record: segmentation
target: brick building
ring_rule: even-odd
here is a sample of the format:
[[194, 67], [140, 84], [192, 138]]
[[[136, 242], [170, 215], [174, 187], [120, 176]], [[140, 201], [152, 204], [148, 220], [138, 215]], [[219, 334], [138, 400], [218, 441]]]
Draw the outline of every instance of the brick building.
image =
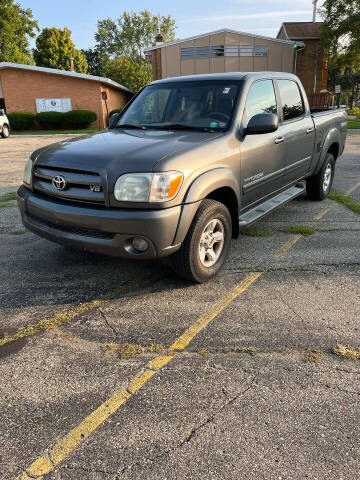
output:
[[324, 52], [320, 37], [322, 22], [284, 22], [279, 31], [277, 38], [297, 42], [302, 42], [304, 47], [297, 50], [296, 73], [299, 76], [310, 99], [327, 88], [327, 77], [328, 73], [327, 69], [328, 65], [327, 61], [324, 57]]
[[101, 128], [107, 125], [107, 113], [115, 109], [122, 108], [132, 95], [131, 91], [125, 87], [109, 79], [75, 72], [4, 62], [0, 62], [0, 108], [4, 108], [7, 113], [18, 111], [26, 111], [34, 113], [45, 111], [59, 111], [64, 112], [77, 109], [84, 109], [93, 111], [97, 113], [98, 119], [92, 126]]

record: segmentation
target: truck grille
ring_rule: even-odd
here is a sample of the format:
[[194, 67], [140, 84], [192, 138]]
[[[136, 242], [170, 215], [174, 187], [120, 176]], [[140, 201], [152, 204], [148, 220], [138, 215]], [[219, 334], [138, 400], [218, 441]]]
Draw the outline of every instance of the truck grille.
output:
[[71, 233], [78, 235], [89, 237], [98, 238], [110, 239], [114, 238], [115, 233], [101, 231], [96, 229], [88, 229], [76, 226], [67, 225], [61, 224], [57, 224], [53, 222], [46, 220], [40, 218], [35, 216], [29, 215], [29, 218], [32, 223], [38, 224], [55, 229], [59, 231]]
[[[49, 167], [35, 166], [33, 173], [33, 189], [45, 194], [54, 196], [65, 199], [104, 204], [105, 202], [104, 186], [100, 175], [96, 173], [72, 169]], [[60, 188], [55, 187], [56, 182]]]

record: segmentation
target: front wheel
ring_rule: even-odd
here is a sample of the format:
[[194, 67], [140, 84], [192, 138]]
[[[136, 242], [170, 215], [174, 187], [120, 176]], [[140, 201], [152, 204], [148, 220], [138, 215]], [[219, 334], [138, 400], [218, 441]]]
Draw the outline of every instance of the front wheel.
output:
[[308, 197], [313, 200], [324, 200], [328, 195], [331, 189], [333, 181], [335, 170], [335, 161], [334, 156], [329, 152], [326, 156], [325, 161], [321, 169], [317, 174], [313, 176], [308, 178], [306, 182], [306, 186]]
[[6, 125], [4, 125], [2, 129], [1, 136], [4, 138], [8, 138], [9, 136], [9, 127]]
[[178, 275], [187, 280], [198, 283], [202, 283], [207, 281], [218, 273], [227, 257], [229, 252], [232, 235], [232, 226], [230, 213], [223, 203], [207, 199], [202, 201], [195, 215], [192, 223], [185, 239], [180, 249], [171, 258], [172, 268]]

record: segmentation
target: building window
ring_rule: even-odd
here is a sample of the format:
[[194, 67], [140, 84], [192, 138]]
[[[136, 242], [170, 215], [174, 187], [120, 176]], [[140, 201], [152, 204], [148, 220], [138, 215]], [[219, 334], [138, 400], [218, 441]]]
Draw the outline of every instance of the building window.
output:
[[224, 56], [224, 45], [220, 45], [216, 46], [211, 46], [210, 49], [210, 55], [211, 57], [215, 57]]
[[242, 57], [253, 57], [254, 53], [254, 46], [250, 45], [243, 45], [239, 46], [239, 56]]
[[225, 56], [228, 57], [238, 57], [239, 55], [239, 46], [235, 45], [227, 45], [229, 46], [225, 46]]
[[268, 55], [268, 48], [267, 46], [259, 45], [255, 45], [255, 56], [260, 57], [267, 57]]
[[184, 47], [186, 48], [181, 48], [181, 58], [184, 59], [191, 59], [195, 58], [195, 48], [193, 47]]
[[209, 51], [210, 47], [208, 46], [203, 46], [201, 47], [197, 47], [196, 50], [196, 58], [208, 58], [209, 56]]
[[190, 47], [181, 48], [181, 59], [207, 58], [212, 57], [268, 57], [268, 47], [263, 45], [218, 45], [216, 46]]

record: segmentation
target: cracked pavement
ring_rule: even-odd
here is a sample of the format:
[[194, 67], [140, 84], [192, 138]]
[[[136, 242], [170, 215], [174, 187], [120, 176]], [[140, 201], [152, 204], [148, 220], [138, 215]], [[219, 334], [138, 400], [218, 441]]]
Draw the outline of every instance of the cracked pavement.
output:
[[[207, 285], [189, 285], [173, 276], [166, 262], [133, 262], [65, 249], [28, 233], [11, 234], [23, 230], [17, 208], [0, 208], [0, 336], [11, 334], [84, 302], [91, 302], [123, 285], [124, 291], [80, 313], [63, 325], [0, 347], [0, 412], [0, 480], [13, 480], [38, 457], [46, 454], [54, 445], [100, 405], [122, 389], [128, 388], [129, 381], [156, 356], [150, 349], [125, 358], [111, 344], [148, 347], [162, 344], [166, 349], [198, 318], [208, 312], [252, 271], [264, 272], [260, 278], [219, 313], [209, 325], [197, 335], [184, 352], [179, 353], [70, 455], [43, 478], [47, 480], [177, 480], [190, 479], [239, 480], [354, 480], [360, 478], [360, 381], [360, 361], [342, 359], [333, 354], [332, 348], [339, 343], [359, 349], [360, 273], [360, 216], [331, 200], [312, 202], [302, 196], [254, 225], [254, 229], [271, 231], [268, 237], [242, 237], [233, 241], [231, 254], [221, 273]], [[27, 155], [44, 140], [15, 137], [0, 142], [0, 195], [16, 190]], [[348, 139], [344, 155], [338, 162], [334, 186], [341, 194], [360, 181], [360, 134], [352, 134]], [[279, 231], [283, 226], [312, 224], [314, 216], [328, 206], [332, 209], [315, 225], [316, 233], [302, 238], [282, 256], [273, 256], [293, 235]], [[320, 351], [316, 362], [305, 361], [307, 348]], [[360, 187], [349, 196], [360, 202]]]

